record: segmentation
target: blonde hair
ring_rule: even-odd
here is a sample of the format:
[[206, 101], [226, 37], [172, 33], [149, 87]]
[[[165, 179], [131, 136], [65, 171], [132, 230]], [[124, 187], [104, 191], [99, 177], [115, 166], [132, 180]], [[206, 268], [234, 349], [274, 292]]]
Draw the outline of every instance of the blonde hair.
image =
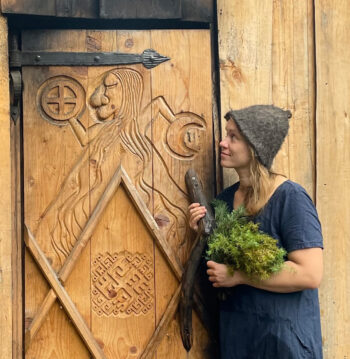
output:
[[268, 169], [260, 163], [255, 154], [254, 150], [249, 146], [251, 152], [250, 173], [250, 180], [251, 186], [249, 187], [244, 200], [244, 205], [246, 209], [248, 215], [255, 215], [259, 213], [264, 207], [268, 201], [274, 189], [275, 181], [278, 174], [273, 171]]

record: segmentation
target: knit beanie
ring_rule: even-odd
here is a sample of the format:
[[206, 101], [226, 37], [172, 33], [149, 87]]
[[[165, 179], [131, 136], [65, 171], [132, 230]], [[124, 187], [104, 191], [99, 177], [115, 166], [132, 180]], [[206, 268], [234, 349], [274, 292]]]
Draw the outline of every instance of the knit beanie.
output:
[[274, 158], [280, 149], [289, 129], [289, 118], [291, 118], [291, 112], [272, 105], [257, 105], [237, 110], [232, 110], [226, 113], [225, 118], [226, 120], [233, 119], [242, 134], [253, 148], [257, 157], [261, 164], [270, 169]]

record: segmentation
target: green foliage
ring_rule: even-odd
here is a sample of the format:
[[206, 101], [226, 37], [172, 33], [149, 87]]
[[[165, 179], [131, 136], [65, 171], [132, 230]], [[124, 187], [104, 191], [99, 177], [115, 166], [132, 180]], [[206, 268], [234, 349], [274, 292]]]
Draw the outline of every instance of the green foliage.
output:
[[227, 264], [232, 274], [234, 270], [239, 270], [245, 273], [251, 280], [263, 280], [268, 278], [274, 273], [280, 271], [283, 265], [286, 252], [283, 248], [279, 248], [275, 239], [259, 230], [259, 225], [251, 221], [245, 214], [245, 210], [243, 206], [229, 213], [226, 203], [217, 199], [213, 203], [215, 210], [216, 227], [209, 238], [208, 243], [207, 258], [219, 263]]

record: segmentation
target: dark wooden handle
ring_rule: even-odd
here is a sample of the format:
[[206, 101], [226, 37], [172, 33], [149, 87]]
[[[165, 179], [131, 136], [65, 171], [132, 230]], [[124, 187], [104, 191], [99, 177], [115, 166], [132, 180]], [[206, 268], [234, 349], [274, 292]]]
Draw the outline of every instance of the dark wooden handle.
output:
[[207, 211], [205, 216], [200, 220], [199, 224], [199, 228], [198, 232], [203, 234], [207, 236], [211, 233], [214, 222], [214, 216], [212, 208], [209, 204], [203, 191], [203, 189], [199, 179], [194, 169], [189, 169], [186, 173], [185, 180], [187, 188], [191, 203], [200, 203], [201, 205], [206, 207]]
[[187, 187], [189, 196], [192, 203], [196, 202], [206, 207], [207, 211], [205, 217], [202, 218], [198, 226], [198, 233], [196, 241], [186, 265], [186, 267], [182, 279], [181, 293], [179, 305], [180, 327], [182, 341], [184, 346], [187, 351], [191, 349], [193, 341], [192, 324], [192, 313], [193, 301], [194, 285], [197, 271], [200, 264], [201, 258], [206, 245], [206, 239], [212, 230], [214, 222], [214, 218], [212, 210], [205, 196], [200, 182], [196, 173], [193, 169], [189, 169], [185, 176], [185, 180]]

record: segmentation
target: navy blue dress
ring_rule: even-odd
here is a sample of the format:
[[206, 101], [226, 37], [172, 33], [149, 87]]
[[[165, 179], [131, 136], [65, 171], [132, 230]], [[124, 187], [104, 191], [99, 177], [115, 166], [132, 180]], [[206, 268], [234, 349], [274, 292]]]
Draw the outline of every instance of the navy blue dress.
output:
[[[220, 337], [221, 359], [300, 359], [304, 358], [322, 359], [322, 347], [318, 293], [318, 289], [309, 289], [291, 293], [276, 293], [254, 288], [246, 285], [240, 285], [230, 289], [226, 300], [220, 301]], [[300, 185], [288, 180], [279, 186], [269, 200], [262, 212], [252, 219], [260, 224], [260, 229], [278, 240], [278, 245], [282, 246], [288, 252], [304, 248], [323, 247], [321, 228], [317, 213], [312, 201], [306, 192]], [[239, 186], [239, 182], [219, 194], [217, 198], [226, 202], [232, 212], [234, 195]]]

